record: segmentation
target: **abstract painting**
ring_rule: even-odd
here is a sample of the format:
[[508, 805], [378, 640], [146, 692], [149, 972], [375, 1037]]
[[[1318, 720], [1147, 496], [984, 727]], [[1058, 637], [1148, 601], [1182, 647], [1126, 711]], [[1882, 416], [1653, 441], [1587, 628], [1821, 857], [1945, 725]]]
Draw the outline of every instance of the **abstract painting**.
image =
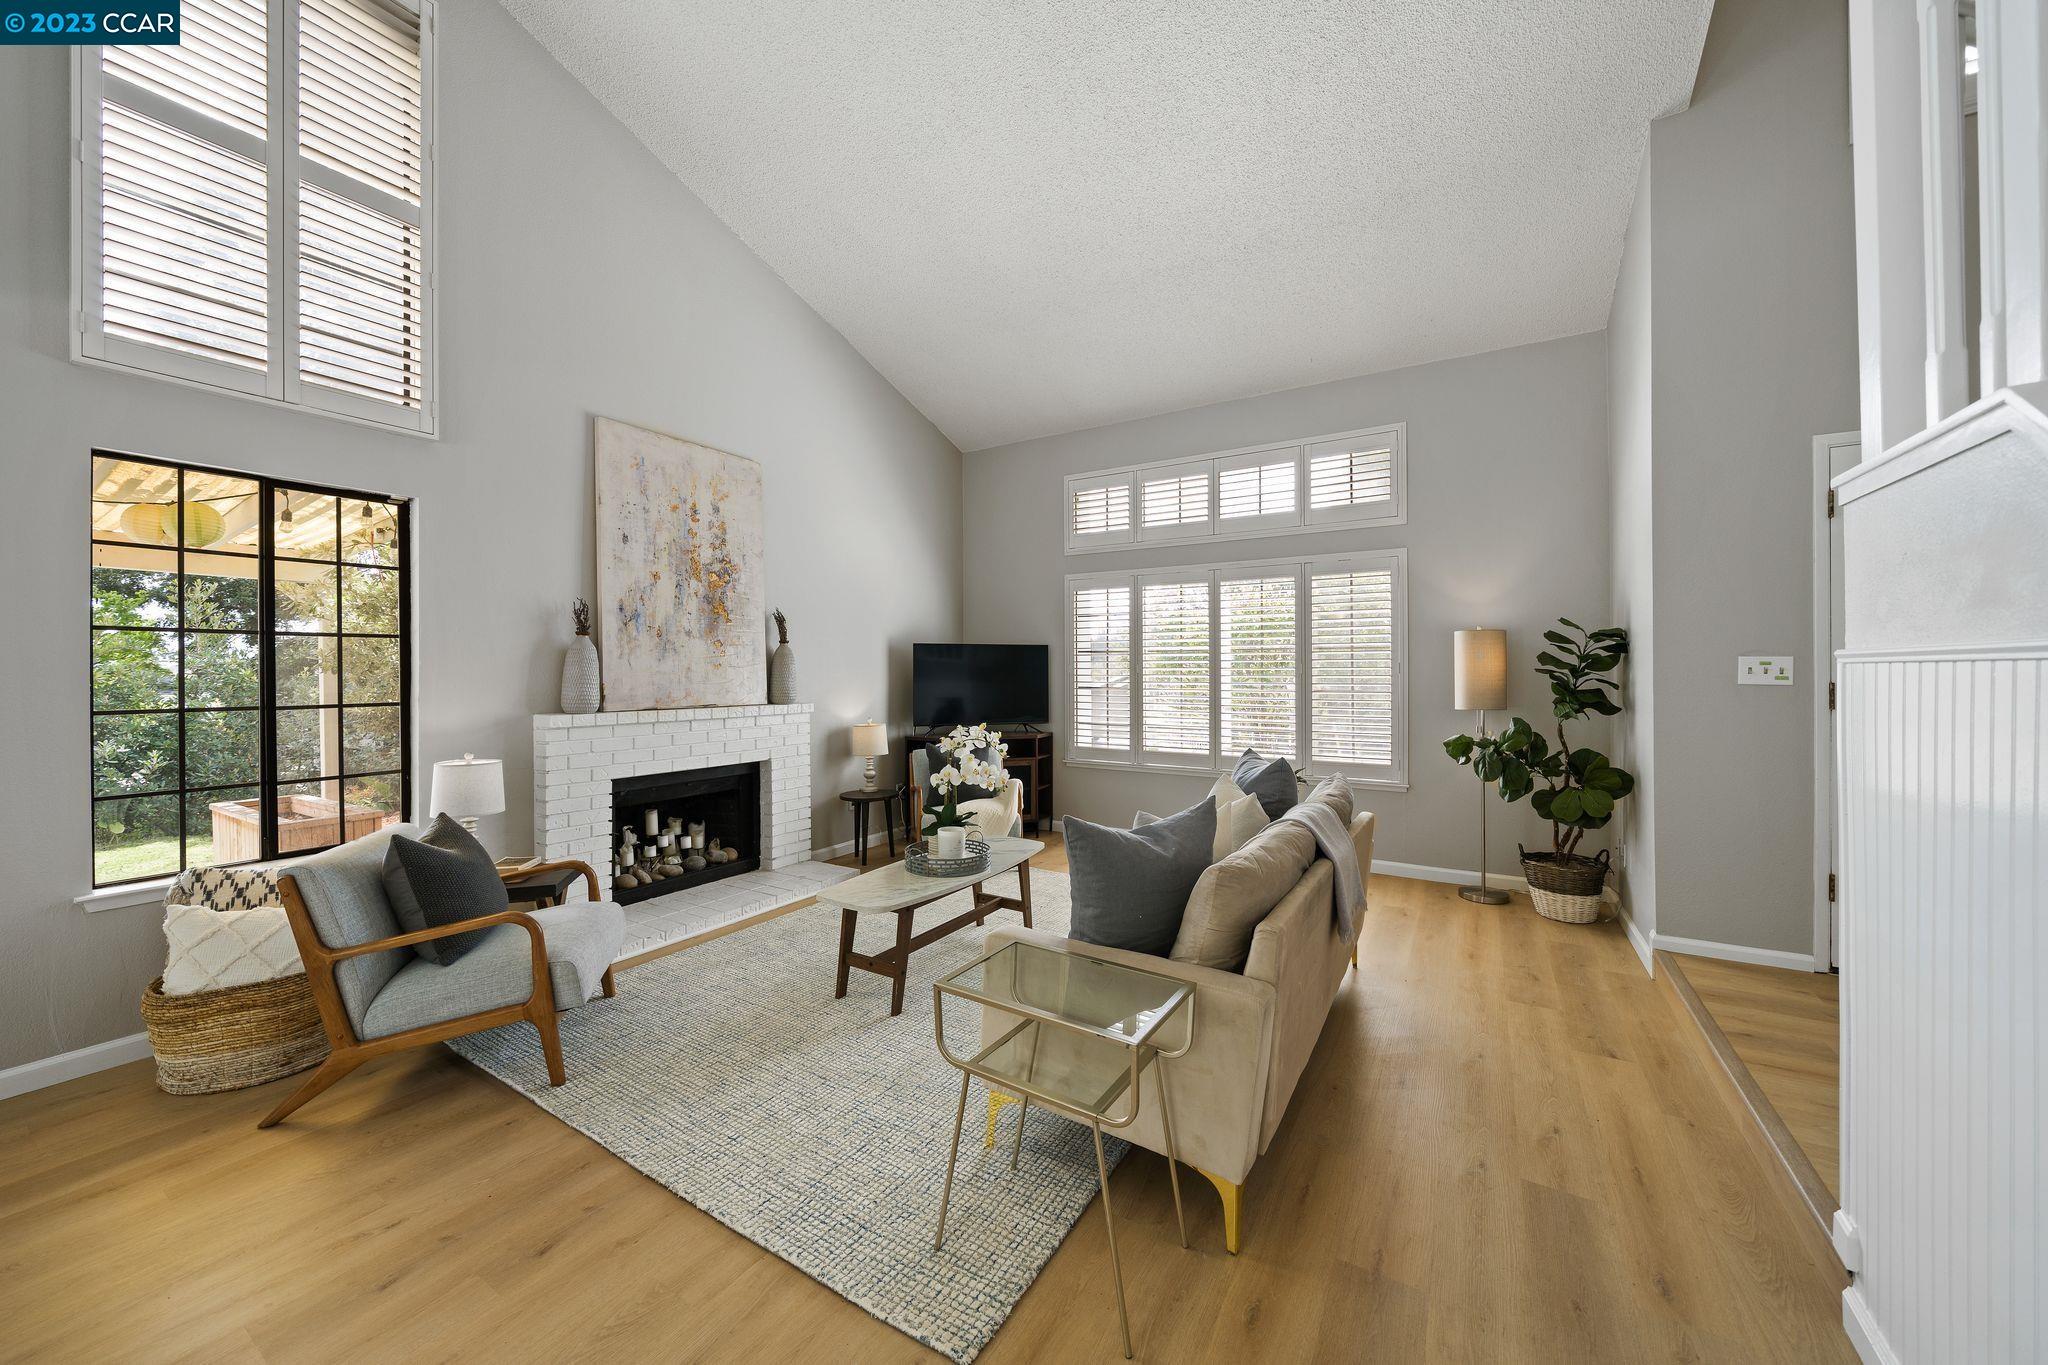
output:
[[601, 417], [595, 427], [599, 624], [605, 711], [762, 703], [766, 692], [763, 562], [763, 484], [760, 464], [719, 450]]

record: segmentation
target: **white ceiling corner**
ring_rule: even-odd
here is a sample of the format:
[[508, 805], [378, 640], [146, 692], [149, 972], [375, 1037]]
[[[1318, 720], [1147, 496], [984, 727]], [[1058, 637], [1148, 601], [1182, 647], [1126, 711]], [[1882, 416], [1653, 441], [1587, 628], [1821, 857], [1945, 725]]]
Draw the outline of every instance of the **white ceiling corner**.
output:
[[1649, 121], [1686, 104], [1713, 0], [1133, 0], [842, 0], [713, 0], [614, 7], [580, 0], [503, 0], [510, 12], [753, 249], [963, 450], [1597, 329], [1604, 324]]

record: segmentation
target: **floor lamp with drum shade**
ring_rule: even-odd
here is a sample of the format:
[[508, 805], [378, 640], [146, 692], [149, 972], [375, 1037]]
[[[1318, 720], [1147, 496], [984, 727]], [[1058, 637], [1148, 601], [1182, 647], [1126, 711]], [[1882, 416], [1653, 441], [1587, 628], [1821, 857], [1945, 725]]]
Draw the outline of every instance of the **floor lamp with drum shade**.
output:
[[[1479, 712], [1478, 737], [1487, 738], [1486, 712], [1507, 707], [1507, 633], [1501, 629], [1475, 628], [1454, 631], [1454, 710]], [[1491, 796], [1489, 783], [1481, 780], [1481, 834], [1478, 884], [1458, 887], [1458, 895], [1469, 901], [1494, 905], [1508, 903], [1508, 893], [1487, 886], [1486, 815]]]

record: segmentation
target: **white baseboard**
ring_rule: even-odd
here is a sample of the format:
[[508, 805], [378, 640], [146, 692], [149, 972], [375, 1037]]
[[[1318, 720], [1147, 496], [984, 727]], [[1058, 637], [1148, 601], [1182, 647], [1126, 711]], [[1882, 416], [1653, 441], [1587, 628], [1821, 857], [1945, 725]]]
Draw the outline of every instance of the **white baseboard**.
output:
[[146, 1033], [137, 1033], [13, 1067], [0, 1071], [0, 1101], [150, 1056], [152, 1052]]
[[1631, 915], [1624, 908], [1620, 917], [1630, 942], [1640, 960], [1647, 974], [1654, 978], [1654, 954], [1651, 941], [1640, 929]]
[[1704, 957], [1811, 973], [1816, 971], [1813, 954], [1755, 948], [1742, 945], [1686, 938], [1659, 933], [1655, 936], [1654, 946], [1657, 950], [1692, 956]]
[[1852, 1283], [1843, 1293], [1843, 1321], [1845, 1330], [1864, 1365], [1900, 1365], [1899, 1358], [1882, 1332], [1856, 1284]]
[[[1375, 857], [1370, 868], [1373, 874], [1460, 885], [1477, 885], [1480, 875], [1476, 870], [1441, 867], [1390, 861]], [[1499, 873], [1489, 870], [1486, 880], [1489, 887], [1526, 894], [1528, 889], [1526, 879], [1519, 875]]]
[[[1432, 866], [1384, 860], [1375, 856], [1371, 866], [1371, 874], [1408, 878], [1433, 882], [1461, 885], [1476, 885], [1480, 879], [1477, 870]], [[1527, 895], [1529, 888], [1526, 878], [1520, 875], [1489, 871], [1486, 876], [1487, 886], [1493, 888]], [[1602, 899], [1611, 905], [1619, 905], [1618, 895], [1611, 885], [1603, 888]]]
[[[815, 848], [810, 852], [813, 861], [825, 861], [837, 857], [850, 855], [856, 852], [856, 842], [852, 838], [829, 846]], [[883, 833], [877, 829], [868, 840], [871, 855], [887, 856], [889, 844]], [[899, 852], [904, 848], [905, 840], [899, 830], [895, 845]]]

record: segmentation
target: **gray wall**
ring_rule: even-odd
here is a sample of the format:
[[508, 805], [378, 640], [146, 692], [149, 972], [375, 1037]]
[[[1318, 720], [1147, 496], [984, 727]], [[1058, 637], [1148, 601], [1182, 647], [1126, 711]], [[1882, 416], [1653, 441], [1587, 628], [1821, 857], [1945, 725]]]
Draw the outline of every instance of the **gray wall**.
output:
[[[1691, 107], [1652, 124], [1649, 268], [1651, 388], [1650, 459], [1655, 771], [1683, 778], [1652, 785], [1655, 928], [1666, 935], [1806, 954], [1812, 950], [1812, 686], [1823, 674], [1812, 650], [1811, 437], [1856, 427], [1858, 403], [1846, 11], [1832, 0], [1722, 0], [1715, 10]], [[1774, 653], [1796, 657], [1795, 687], [1741, 687], [1735, 681], [1738, 655]], [[1638, 561], [1622, 591], [1640, 611], [1643, 589]]]
[[[967, 550], [966, 638], [986, 642], [1044, 642], [1061, 653], [1065, 575], [1197, 563], [1216, 563], [1403, 547], [1409, 552], [1409, 791], [1370, 791], [1364, 800], [1381, 818], [1376, 855], [1392, 861], [1469, 870], [1477, 864], [1477, 780], [1444, 757], [1439, 742], [1477, 718], [1450, 710], [1451, 631], [1462, 626], [1500, 626], [1510, 630], [1514, 709], [1540, 722], [1549, 716], [1547, 687], [1530, 671], [1543, 628], [1559, 614], [1590, 624], [1604, 617], [1608, 605], [1606, 363], [1602, 335], [1591, 334], [1216, 405], [973, 453], [966, 457], [965, 492], [970, 518], [983, 527]], [[1377, 425], [1407, 422], [1408, 510], [1404, 526], [1067, 556], [1061, 518], [1065, 474]], [[1055, 803], [1063, 813], [1127, 824], [1135, 810], [1174, 811], [1202, 797], [1213, 778], [1061, 765]], [[1494, 806], [1490, 857], [1494, 871], [1513, 872], [1516, 840], [1546, 846], [1547, 832], [1523, 807]]]
[[1652, 320], [1650, 224], [1653, 194], [1648, 160], [1640, 173], [1606, 334], [1608, 351], [1610, 474], [1611, 619], [1631, 632], [1631, 653], [1623, 674], [1623, 714], [1614, 720], [1614, 763], [1635, 774], [1636, 794], [1619, 805], [1613, 832], [1619, 863], [1612, 880], [1643, 943], [1650, 943], [1656, 931], [1655, 624], [1651, 598], [1653, 582], [1652, 425]]
[[469, 751], [504, 756], [510, 809], [482, 831], [498, 850], [530, 848], [530, 714], [554, 709], [569, 598], [594, 595], [590, 421], [604, 413], [757, 458], [766, 466], [769, 601], [790, 613], [802, 698], [817, 702], [816, 841], [845, 837], [843, 809], [830, 799], [856, 775], [843, 727], [868, 712], [907, 711], [907, 641], [953, 636], [960, 620], [959, 457], [953, 447], [493, 3], [444, 0], [439, 17], [440, 353], [444, 440], [431, 443], [68, 362], [69, 54], [61, 48], [0, 48], [0, 394], [7, 496], [0, 637], [7, 639], [0, 828], [6, 851], [0, 928], [0, 1068], [138, 1031], [136, 997], [164, 960], [157, 913], [145, 906], [88, 914], [69, 903], [89, 886], [86, 571], [88, 450], [96, 445], [409, 495], [417, 499], [419, 760]]

